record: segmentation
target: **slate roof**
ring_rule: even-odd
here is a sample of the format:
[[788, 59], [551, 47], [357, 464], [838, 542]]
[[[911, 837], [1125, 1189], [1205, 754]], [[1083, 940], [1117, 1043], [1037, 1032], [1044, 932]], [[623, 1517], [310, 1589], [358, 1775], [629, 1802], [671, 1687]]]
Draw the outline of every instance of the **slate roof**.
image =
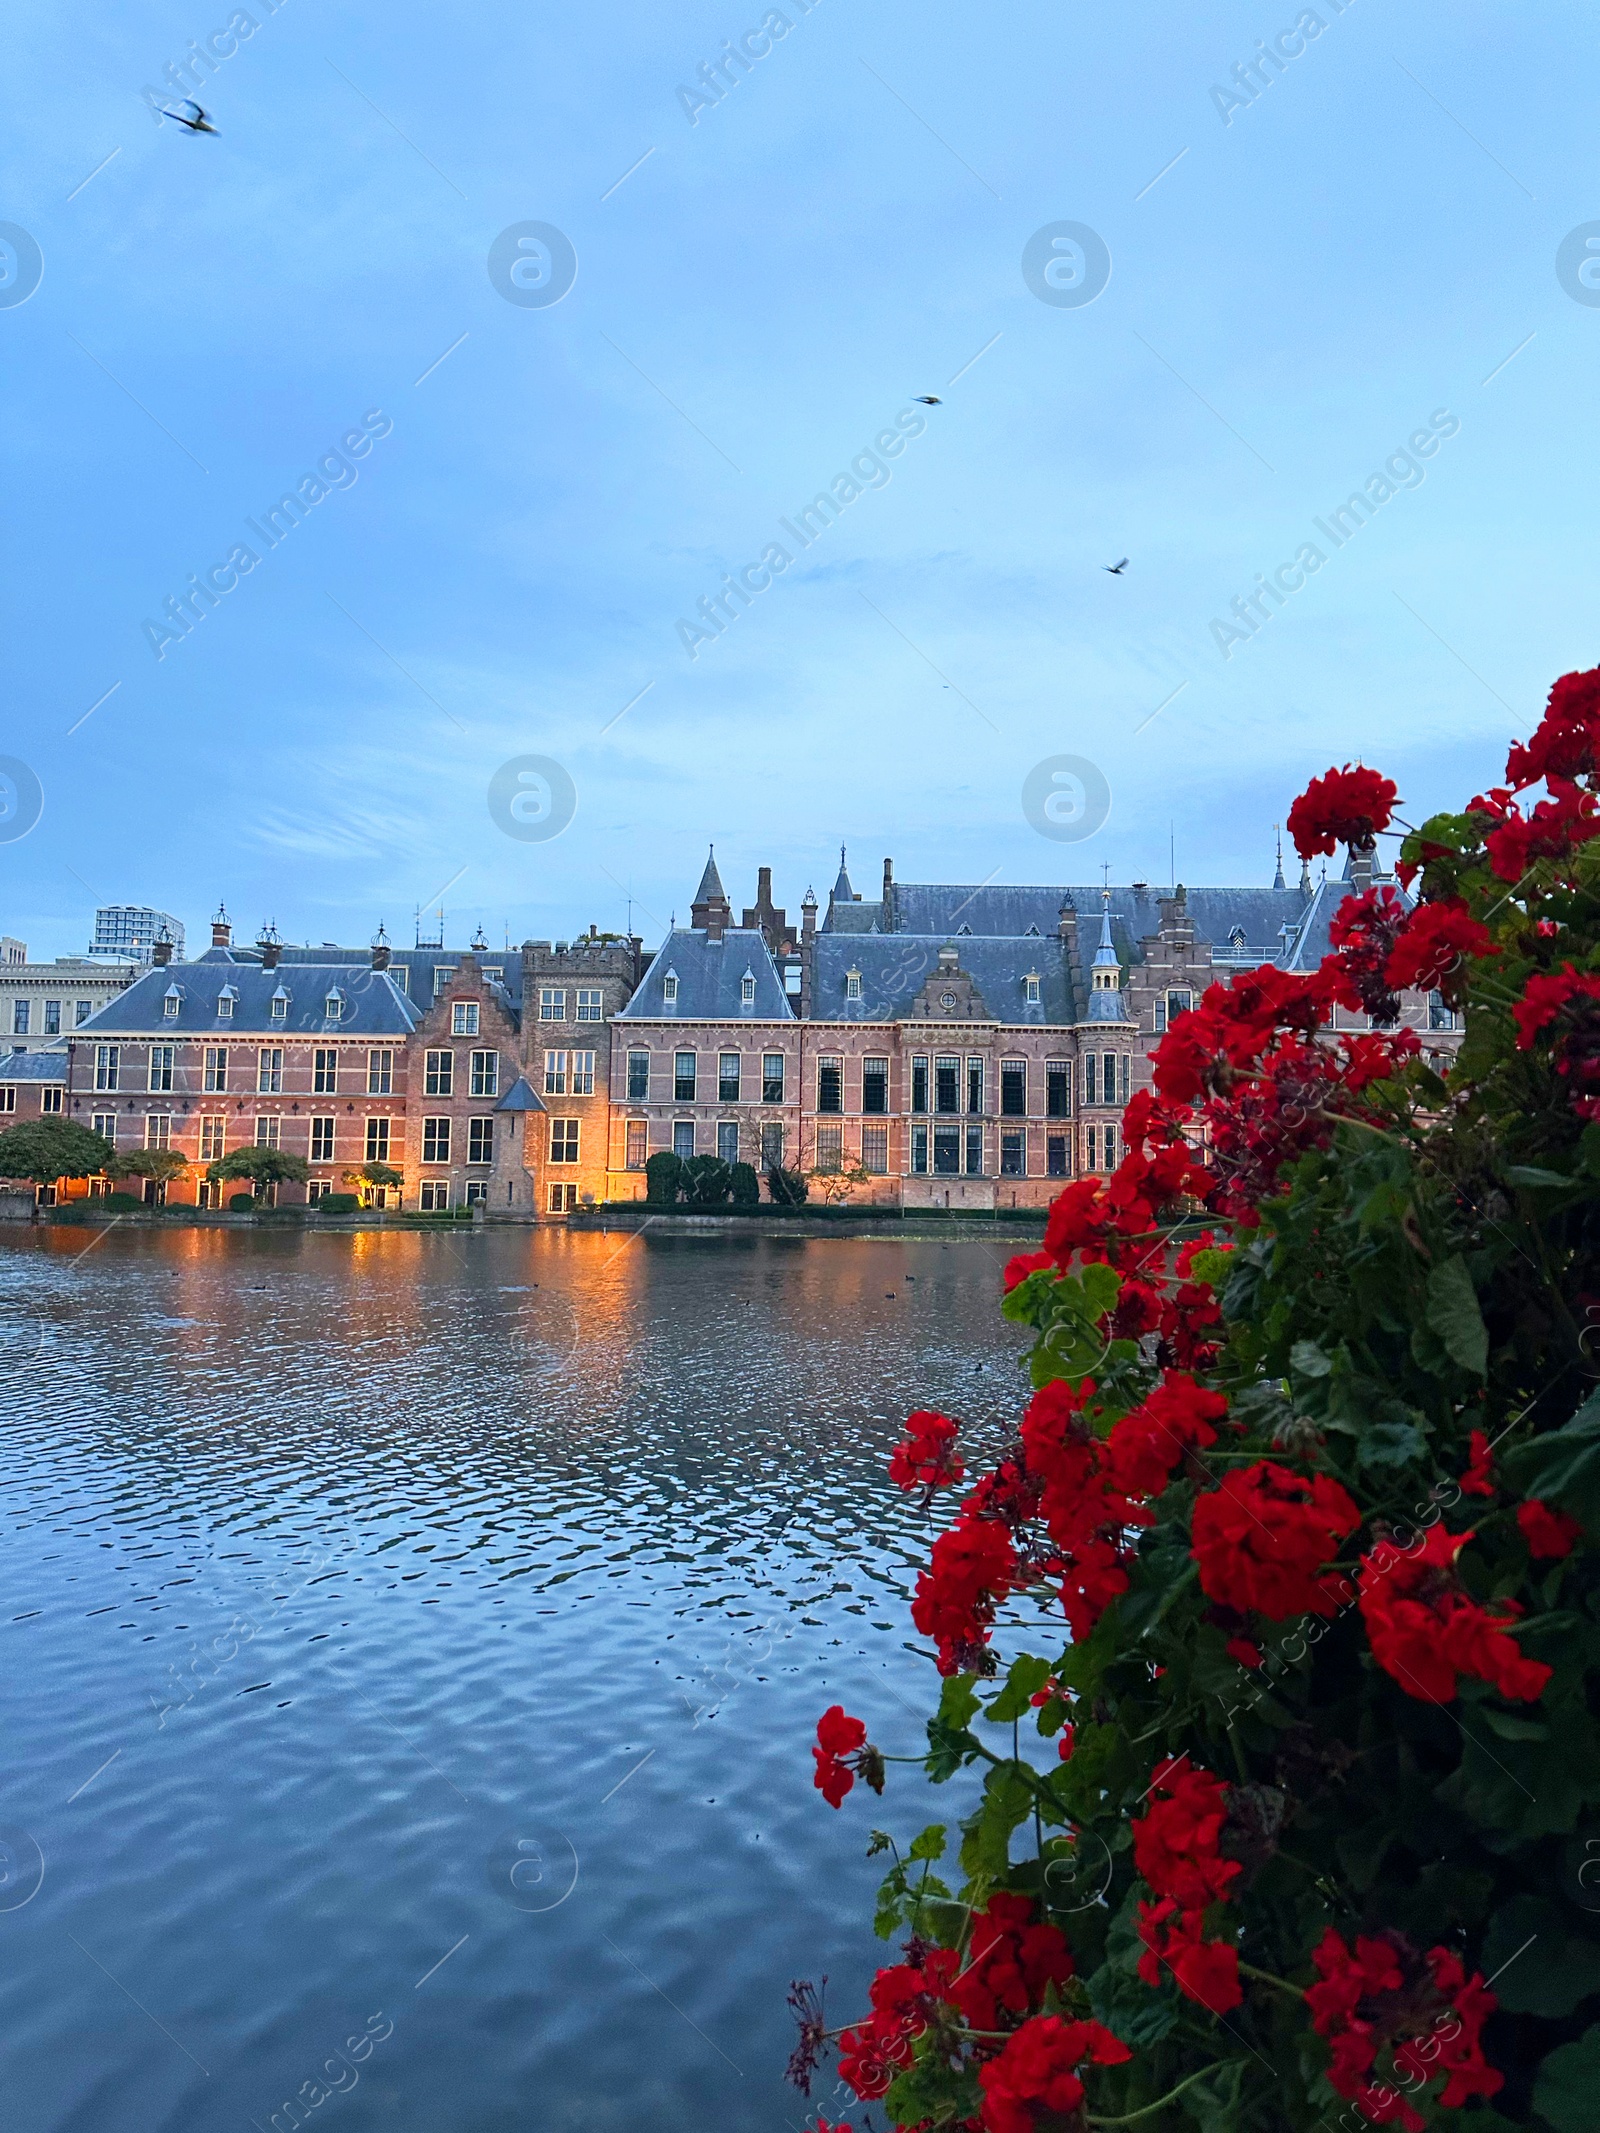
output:
[[500, 1099], [494, 1108], [498, 1112], [516, 1113], [545, 1112], [548, 1108], [524, 1076], [518, 1075], [512, 1085]]
[[708, 858], [694, 902], [699, 904], [727, 901], [714, 856], [714, 845], [708, 848]]
[[[154, 967], [77, 1029], [74, 1036], [99, 1038], [133, 1033], [164, 1036], [206, 1033], [407, 1036], [420, 1018], [417, 1007], [386, 974], [346, 963], [286, 963], [274, 970], [224, 957]], [[343, 1014], [337, 1022], [326, 1015], [326, 1001], [336, 989], [343, 997]], [[219, 1016], [217, 1000], [226, 987], [235, 994], [232, 1018]], [[271, 999], [280, 992], [287, 995], [287, 1011], [281, 1020], [271, 1016]], [[166, 996], [177, 987], [179, 1013], [170, 1019], [165, 1012]]]
[[[963, 938], [967, 927], [973, 936], [1024, 936], [1032, 926], [1042, 936], [1057, 935], [1061, 906], [1070, 900], [1077, 912], [1080, 942], [1097, 940], [1102, 899], [1101, 886], [1027, 887], [895, 883], [893, 904], [895, 931]], [[1299, 889], [1190, 887], [1186, 890], [1188, 914], [1197, 936], [1224, 951], [1235, 927], [1244, 933], [1243, 957], [1252, 962], [1278, 958], [1284, 950], [1283, 924], [1297, 925], [1308, 904]], [[1112, 884], [1110, 906], [1116, 938], [1132, 960], [1139, 961], [1138, 943], [1158, 930], [1162, 892], [1150, 884], [1141, 889]]]
[[[515, 1018], [521, 1015], [522, 960], [520, 946], [506, 950], [426, 947], [391, 950], [391, 970], [406, 973], [403, 982], [397, 975], [396, 982], [416, 1006], [425, 1011], [434, 1000], [434, 969], [449, 967], [452, 971], [468, 953], [476, 953], [481, 967], [502, 969], [502, 987]], [[310, 964], [324, 967], [339, 964], [354, 968], [370, 968], [371, 949], [330, 946], [282, 947], [280, 967]], [[260, 967], [260, 951], [248, 946], [209, 949], [196, 960], [232, 962], [242, 967]]]
[[14, 1051], [0, 1057], [0, 1082], [66, 1083], [68, 1062], [66, 1052], [61, 1050]]
[[[835, 933], [817, 935], [811, 1008], [814, 1020], [873, 1023], [904, 1020], [929, 978], [937, 972], [941, 947], [956, 946], [961, 971], [973, 979], [990, 1014], [1001, 1024], [1038, 1027], [1070, 1023], [1074, 1018], [1072, 989], [1059, 939], [890, 935], [854, 936]], [[1026, 1003], [1024, 979], [1031, 973], [1040, 977], [1041, 1000], [1034, 1006]], [[847, 998], [847, 978], [852, 968], [861, 972], [862, 999]]]
[[[719, 941], [712, 941], [705, 930], [673, 929], [658, 950], [633, 998], [615, 1019], [634, 1021], [643, 1019], [788, 1021], [796, 1018], [763, 935], [758, 929], [728, 929]], [[663, 982], [670, 971], [679, 980], [676, 1004], [666, 1003]], [[755, 999], [747, 1005], [741, 999], [742, 979], [747, 971], [755, 978]]]
[[839, 933], [855, 935], [888, 932], [890, 927], [885, 907], [881, 902], [841, 901], [836, 897], [831, 903], [820, 930], [825, 933]]

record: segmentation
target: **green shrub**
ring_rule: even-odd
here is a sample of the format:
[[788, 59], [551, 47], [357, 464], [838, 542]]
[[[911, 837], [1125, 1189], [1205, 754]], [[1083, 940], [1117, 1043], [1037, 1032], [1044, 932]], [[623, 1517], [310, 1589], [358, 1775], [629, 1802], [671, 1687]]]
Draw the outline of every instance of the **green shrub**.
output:
[[769, 1165], [766, 1174], [769, 1198], [775, 1204], [781, 1206], [800, 1206], [809, 1198], [809, 1186], [804, 1173], [786, 1169], [780, 1164]]
[[750, 1207], [759, 1204], [760, 1193], [758, 1173], [752, 1165], [746, 1162], [737, 1162], [731, 1167], [730, 1182], [732, 1203], [737, 1207]]
[[358, 1212], [360, 1207], [359, 1195], [346, 1193], [329, 1193], [315, 1203], [316, 1208], [325, 1214], [343, 1215]]
[[645, 1165], [647, 1184], [647, 1204], [662, 1207], [675, 1204], [683, 1184], [685, 1165], [675, 1153], [663, 1150], [650, 1156]]
[[703, 1207], [725, 1204], [731, 1196], [731, 1168], [724, 1160], [706, 1153], [695, 1157], [685, 1165], [683, 1182], [686, 1196], [694, 1206]]
[[141, 1211], [144, 1204], [141, 1198], [135, 1195], [119, 1191], [113, 1191], [101, 1198], [99, 1204], [102, 1211], [118, 1214]]
[[239, 1192], [230, 1196], [228, 1202], [229, 1210], [233, 1212], [250, 1212], [256, 1208], [256, 1197], [251, 1193]]

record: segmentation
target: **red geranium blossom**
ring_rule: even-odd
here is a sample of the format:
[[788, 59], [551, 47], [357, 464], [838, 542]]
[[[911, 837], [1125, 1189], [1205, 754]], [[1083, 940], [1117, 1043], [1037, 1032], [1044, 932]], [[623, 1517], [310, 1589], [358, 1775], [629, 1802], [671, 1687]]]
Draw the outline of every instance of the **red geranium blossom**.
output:
[[992, 2033], [1037, 2009], [1048, 1986], [1063, 1986], [1074, 1974], [1074, 1962], [1064, 1934], [1056, 1926], [1037, 1921], [1030, 1898], [1002, 1890], [991, 1896], [985, 1910], [974, 1914], [965, 1964], [943, 1993], [973, 2029]]
[[991, 1519], [966, 1517], [934, 1542], [929, 1567], [919, 1574], [911, 1609], [914, 1626], [937, 1642], [939, 1671], [949, 1676], [970, 1666], [986, 1644], [996, 1608], [1015, 1587], [1020, 1566], [1011, 1540], [1001, 1525]]
[[1211, 1773], [1191, 1764], [1186, 1755], [1160, 1763], [1151, 1785], [1152, 1805], [1131, 1824], [1135, 1865], [1157, 1895], [1197, 1911], [1225, 1896], [1242, 1869], [1239, 1862], [1222, 1859], [1218, 1846], [1227, 1811], [1227, 1788]]
[[1461, 998], [1460, 974], [1467, 958], [1483, 958], [1496, 953], [1489, 929], [1473, 918], [1464, 901], [1457, 897], [1422, 903], [1406, 919], [1387, 958], [1383, 971], [1388, 984], [1397, 990], [1412, 988], [1439, 990], [1452, 1000]]
[[1152, 1906], [1141, 1900], [1138, 1909], [1138, 1931], [1146, 1946], [1137, 1966], [1141, 1979], [1153, 1987], [1160, 1985], [1164, 1968], [1170, 1971], [1181, 1992], [1215, 2015], [1225, 2015], [1241, 2003], [1243, 1995], [1239, 1980], [1237, 1947], [1225, 1940], [1204, 1941], [1200, 1910], [1185, 1910], [1169, 1897]]
[[958, 1485], [966, 1470], [954, 1447], [959, 1424], [937, 1411], [917, 1410], [908, 1417], [905, 1438], [894, 1448], [889, 1467], [890, 1478], [907, 1493], [921, 1487], [930, 1489]]
[[1033, 1253], [1015, 1255], [1008, 1260], [1003, 1271], [1003, 1290], [1008, 1294], [1032, 1273], [1056, 1267], [1057, 1263], [1054, 1254], [1041, 1250]]
[[1115, 1424], [1105, 1447], [1105, 1464], [1113, 1484], [1129, 1496], [1154, 1496], [1164, 1492], [1170, 1477], [1190, 1453], [1216, 1442], [1216, 1424], [1227, 1416], [1226, 1396], [1200, 1386], [1192, 1376], [1171, 1370], [1143, 1401]]
[[1402, 1553], [1386, 1547], [1362, 1559], [1360, 1605], [1375, 1660], [1411, 1697], [1440, 1705], [1455, 1700], [1460, 1675], [1487, 1681], [1509, 1700], [1535, 1701], [1541, 1695], [1553, 1672], [1549, 1666], [1524, 1657], [1509, 1634], [1522, 1610], [1514, 1600], [1500, 1599], [1494, 1611], [1475, 1603], [1454, 1573], [1455, 1560], [1474, 1534], [1451, 1535], [1441, 1523], [1431, 1528], [1420, 1545]]
[[817, 1730], [818, 1745], [813, 1749], [815, 1768], [813, 1782], [832, 1806], [838, 1808], [860, 1774], [880, 1794], [883, 1788], [882, 1755], [868, 1746], [865, 1722], [847, 1715], [841, 1706], [833, 1705], [819, 1719]]
[[1600, 974], [1577, 971], [1569, 961], [1554, 973], [1537, 973], [1528, 979], [1522, 999], [1514, 1004], [1518, 1049], [1530, 1050], [1541, 1035], [1551, 1030], [1556, 1071], [1571, 1084], [1574, 1109], [1581, 1118], [1600, 1118], [1600, 993]]
[[1028, 2022], [1009, 2039], [999, 2055], [978, 2070], [984, 2094], [981, 2124], [988, 2133], [1034, 2133], [1043, 2118], [1053, 2122], [1076, 2110], [1085, 2094], [1078, 2070], [1085, 2064], [1112, 2066], [1126, 2063], [1133, 2057], [1128, 2047], [1095, 2020], [1074, 2021], [1047, 2014]]
[[1583, 1530], [1579, 1522], [1564, 1512], [1554, 1510], [1538, 1499], [1532, 1499], [1519, 1506], [1516, 1516], [1518, 1525], [1534, 1559], [1560, 1559], [1570, 1555]]
[[1493, 1477], [1490, 1443], [1485, 1431], [1474, 1429], [1469, 1437], [1469, 1465], [1462, 1477], [1460, 1485], [1463, 1492], [1491, 1498], [1497, 1494], [1497, 1485]]
[[843, 2032], [839, 2040], [839, 2070], [842, 2078], [862, 2101], [882, 2097], [897, 2073], [912, 2062], [912, 2040], [900, 2018], [892, 2013], [874, 2013], [863, 2022]]
[[1488, 814], [1496, 824], [1486, 837], [1486, 853], [1499, 879], [1518, 885], [1536, 862], [1542, 859], [1565, 859], [1578, 847], [1600, 833], [1600, 810], [1593, 796], [1576, 786], [1553, 778], [1550, 782], [1552, 797], [1537, 804], [1528, 816], [1500, 790], [1474, 798], [1472, 809]]
[[1367, 846], [1389, 823], [1397, 796], [1396, 784], [1373, 770], [1346, 765], [1343, 770], [1331, 769], [1322, 777], [1313, 780], [1292, 805], [1286, 820], [1299, 855], [1307, 859], [1318, 854], [1332, 855], [1338, 842]]
[[1359, 1528], [1362, 1514], [1343, 1487], [1328, 1475], [1299, 1475], [1275, 1463], [1265, 1460], [1227, 1476], [1220, 1488], [1197, 1498], [1192, 1517], [1192, 1541], [1202, 1589], [1212, 1598], [1242, 1613], [1255, 1612], [1277, 1621], [1308, 1613], [1332, 1618], [1348, 1593], [1348, 1581], [1326, 1570], [1341, 1541]]
[[1520, 790], [1542, 778], [1572, 779], [1597, 773], [1597, 744], [1600, 740], [1600, 668], [1564, 675], [1551, 687], [1546, 714], [1527, 744], [1512, 744], [1506, 767], [1507, 785]]
[[1498, 2003], [1478, 1973], [1469, 1978], [1458, 1958], [1444, 1946], [1431, 1949], [1424, 1960], [1397, 1935], [1359, 1936], [1352, 1950], [1331, 1926], [1311, 1955], [1320, 1980], [1305, 1993], [1314, 2028], [1330, 2045], [1329, 2083], [1339, 2095], [1355, 2102], [1372, 2124], [1400, 2123], [1408, 2133], [1423, 2133], [1427, 2122], [1395, 2089], [1370, 2077], [1381, 2047], [1392, 2048], [1395, 2068], [1414, 2094], [1443, 2072], [1447, 2081], [1437, 2100], [1444, 2108], [1457, 2108], [1474, 2096], [1492, 2097], [1503, 2084], [1503, 2076], [1482, 2058], [1482, 2025]]

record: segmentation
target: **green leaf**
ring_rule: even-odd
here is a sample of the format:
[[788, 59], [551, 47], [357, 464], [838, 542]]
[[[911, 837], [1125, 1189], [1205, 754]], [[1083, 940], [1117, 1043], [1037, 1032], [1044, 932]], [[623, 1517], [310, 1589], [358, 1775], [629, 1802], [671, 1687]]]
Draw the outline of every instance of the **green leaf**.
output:
[[1600, 2024], [1589, 2028], [1578, 2041], [1562, 2046], [1543, 2061], [1533, 2093], [1534, 2107], [1558, 2133], [1594, 2133], [1596, 2097], [1600, 2095]]
[[1577, 1930], [1571, 1915], [1539, 1896], [1527, 1891], [1512, 1898], [1492, 1918], [1480, 1958], [1480, 1968], [1495, 1979], [1493, 1988], [1503, 2010], [1554, 2019], [1570, 2015], [1585, 1998], [1600, 1990], [1600, 1937]]
[[1480, 1378], [1486, 1372], [1488, 1337], [1470, 1272], [1463, 1257], [1458, 1255], [1436, 1266], [1428, 1278], [1425, 1316], [1429, 1326], [1438, 1334], [1454, 1361]]
[[1517, 1165], [1508, 1168], [1505, 1174], [1510, 1183], [1528, 1189], [1566, 1189], [1583, 1182], [1561, 1173], [1533, 1166]]
[[931, 1861], [941, 1859], [946, 1847], [946, 1829], [944, 1825], [934, 1824], [927, 1827], [912, 1841], [908, 1857], [915, 1861]]
[[1293, 1370], [1301, 1376], [1313, 1378], [1327, 1377], [1332, 1369], [1332, 1361], [1315, 1342], [1305, 1339], [1295, 1341], [1290, 1352], [1290, 1363]]
[[1009, 1723], [1024, 1716], [1031, 1706], [1031, 1697], [1052, 1674], [1052, 1661], [1029, 1654], [1021, 1654], [1012, 1664], [1008, 1671], [1006, 1685], [985, 1708], [985, 1717], [996, 1723]]
[[1591, 1532], [1600, 1533], [1600, 1391], [1595, 1392], [1563, 1428], [1537, 1436], [1504, 1454], [1500, 1466], [1509, 1483], [1525, 1495], [1556, 1504], [1576, 1516]]
[[1426, 1439], [1414, 1425], [1402, 1422], [1387, 1421], [1374, 1424], [1357, 1435], [1357, 1462], [1363, 1468], [1402, 1467], [1421, 1457], [1427, 1449]]

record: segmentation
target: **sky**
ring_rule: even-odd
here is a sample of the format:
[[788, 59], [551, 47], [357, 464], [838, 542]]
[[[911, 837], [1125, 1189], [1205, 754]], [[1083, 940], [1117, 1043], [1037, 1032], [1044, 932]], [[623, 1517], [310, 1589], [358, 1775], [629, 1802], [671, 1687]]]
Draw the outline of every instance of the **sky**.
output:
[[[1022, 1], [981, 13], [945, 0], [697, 0], [679, 6], [359, 8], [322, 0], [176, 0], [91, 13], [27, 0], [11, 14], [0, 185], [0, 598], [5, 601], [0, 926], [39, 954], [83, 951], [97, 902], [154, 903], [198, 931], [221, 900], [244, 937], [272, 918], [287, 940], [411, 940], [416, 908], [444, 906], [449, 939], [549, 937], [683, 920], [711, 841], [736, 908], [769, 863], [779, 903], [827, 893], [845, 842], [857, 890], [874, 893], [886, 854], [904, 880], [1062, 882], [1268, 882], [1275, 826], [1310, 774], [1358, 756], [1392, 774], [1415, 821], [1492, 783], [1558, 673], [1595, 662], [1597, 305], [1575, 264], [1596, 222], [1590, 10], [1364, 0], [1107, 8]], [[216, 135], [157, 119], [186, 60]], [[1322, 533], [1354, 491], [1368, 510]]]

